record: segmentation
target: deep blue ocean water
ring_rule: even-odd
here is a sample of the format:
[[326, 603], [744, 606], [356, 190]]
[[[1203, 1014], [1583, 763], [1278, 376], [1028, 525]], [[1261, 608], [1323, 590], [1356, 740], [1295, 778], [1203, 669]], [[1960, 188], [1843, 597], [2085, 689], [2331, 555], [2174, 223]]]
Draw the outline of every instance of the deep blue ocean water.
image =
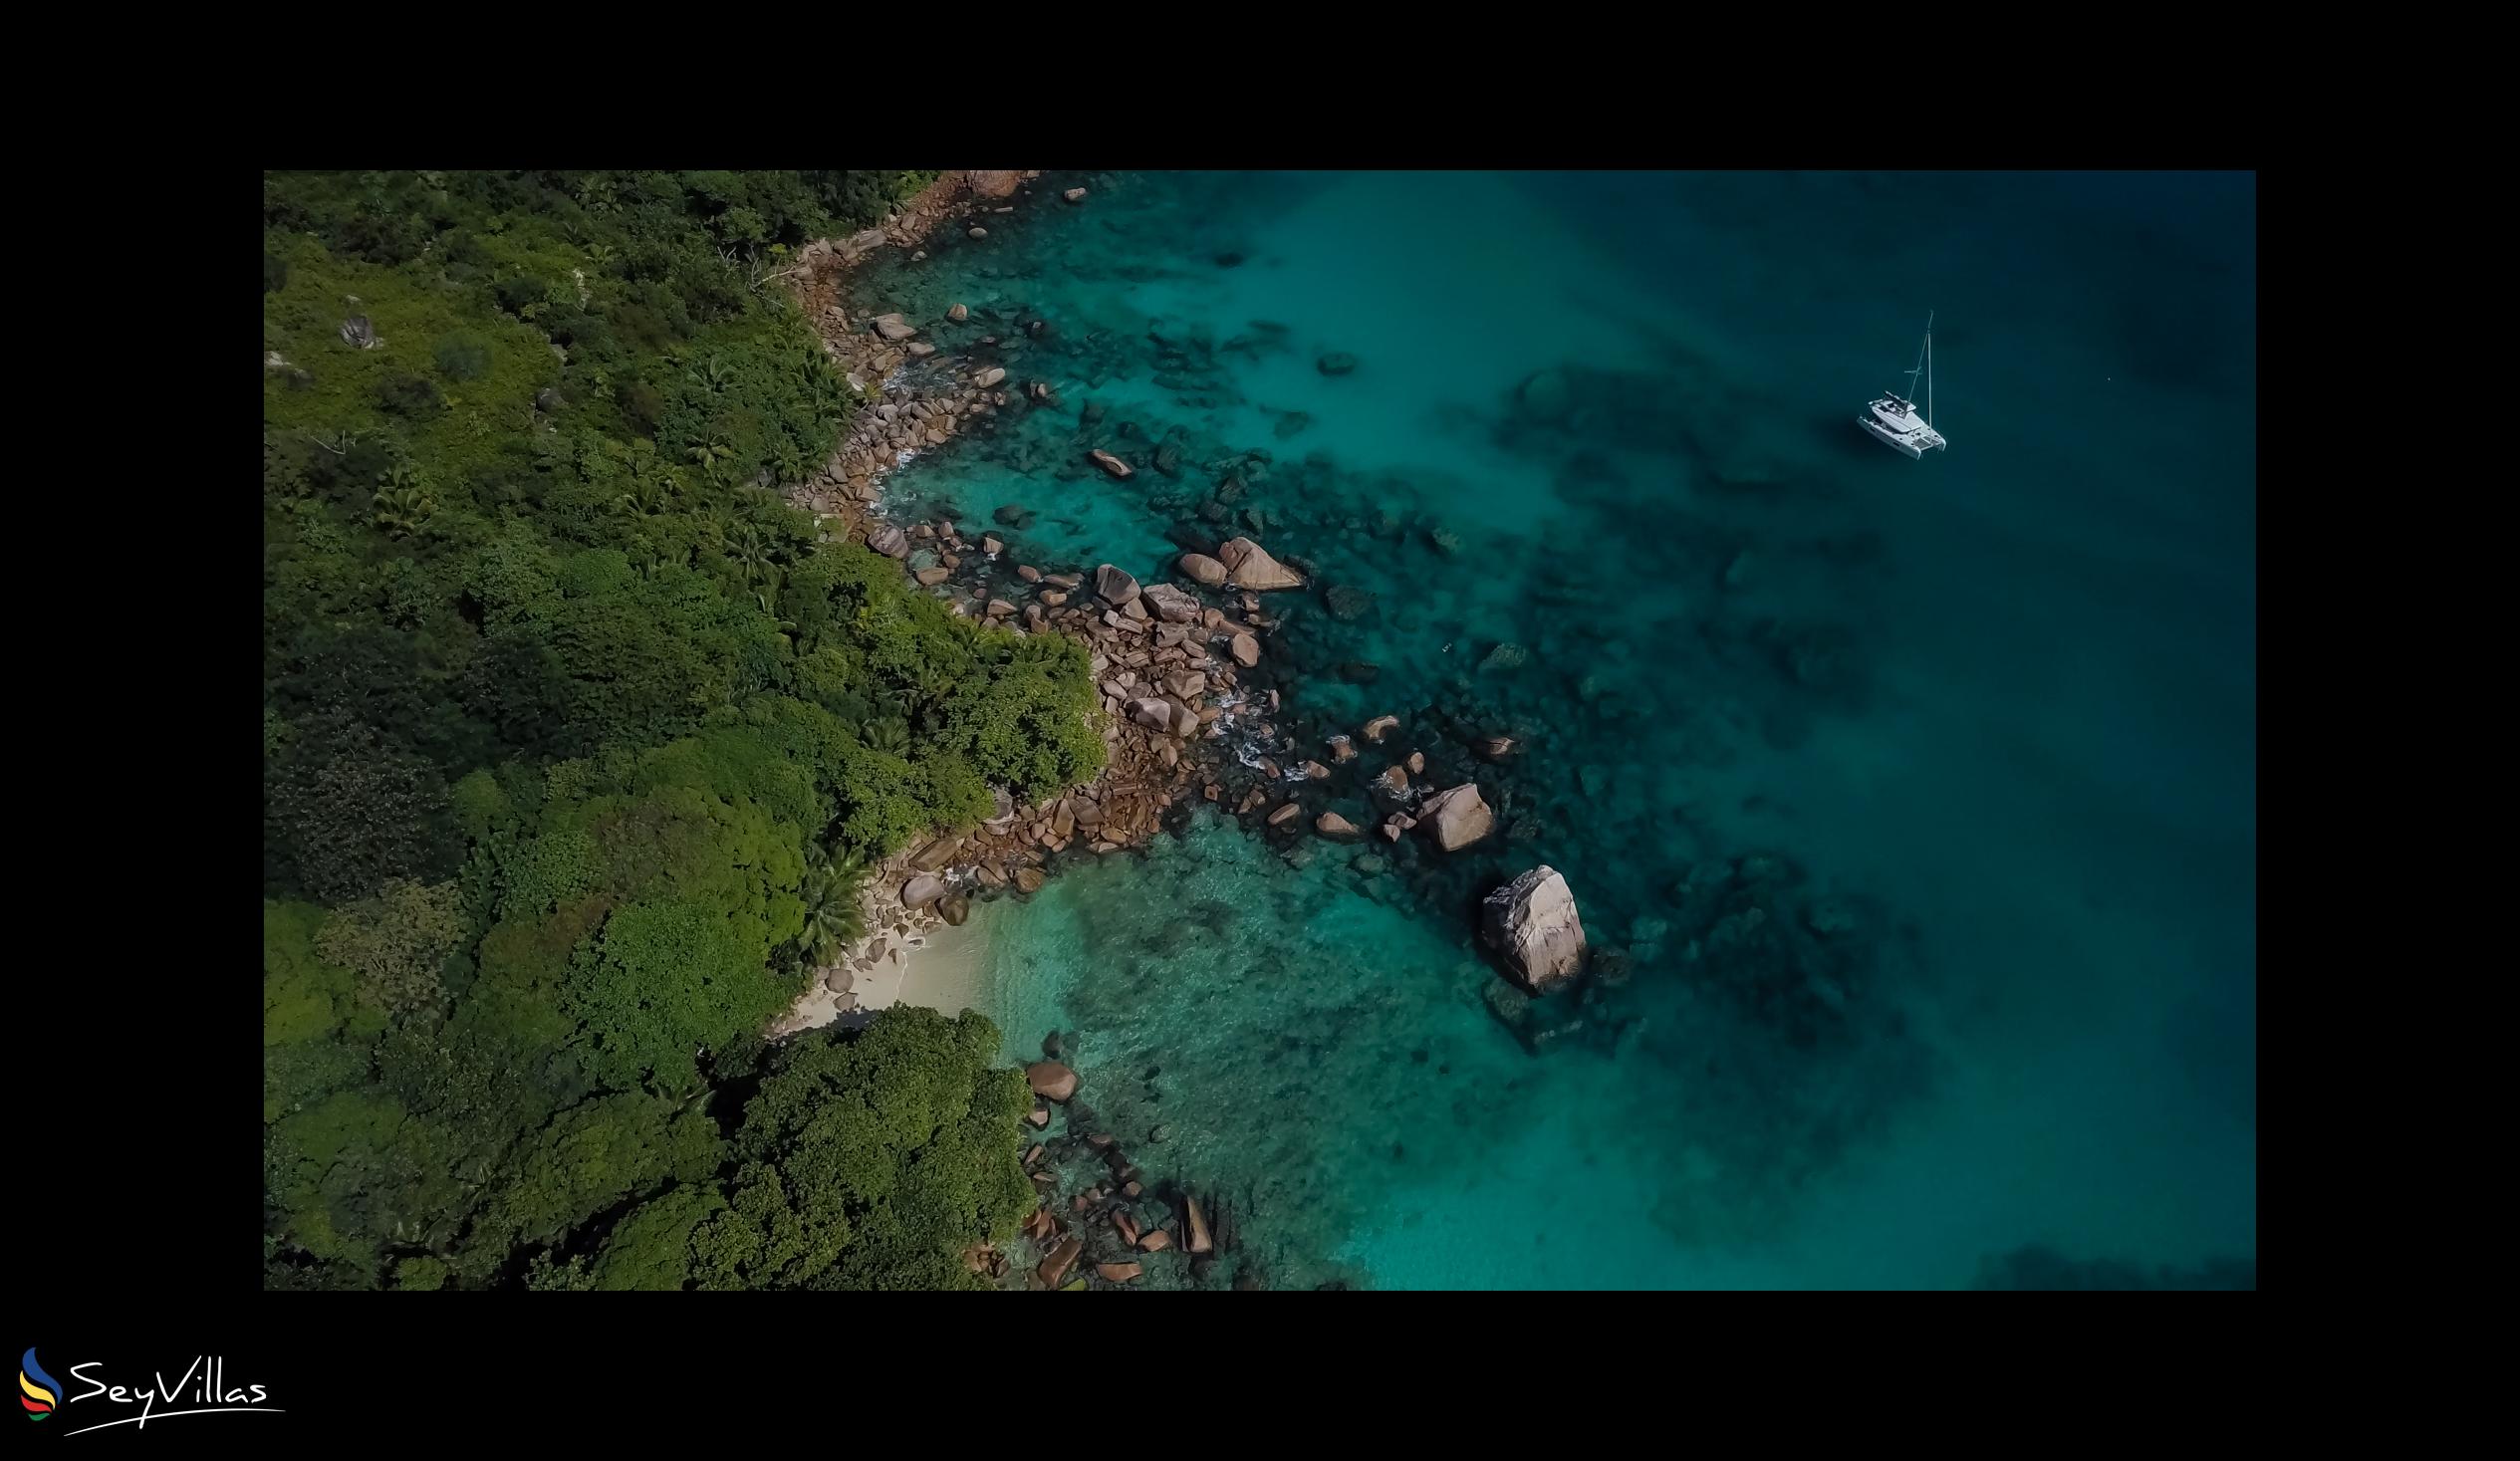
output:
[[[928, 338], [1057, 388], [1058, 400], [898, 471], [884, 511], [956, 518], [1050, 571], [1113, 562], [1151, 583], [1182, 549], [1245, 533], [1315, 572], [1312, 592], [1272, 595], [1267, 665], [1297, 762], [1385, 711], [1403, 726], [1307, 802], [1370, 825], [1364, 778], [1421, 748], [1437, 785], [1476, 778], [1500, 832], [1449, 859], [1414, 838], [1348, 849], [1202, 812], [1143, 854], [1082, 860], [1030, 900], [983, 906], [987, 1003], [1017, 1061], [1068, 1030], [1091, 1110], [1150, 1171], [1233, 1201], [1248, 1264], [1275, 1287], [1965, 1287], [2025, 1248], [2118, 1273], [2255, 1263], [2255, 183], [2248, 175], [1260, 174], [1054, 173], [980, 242], [941, 228], [923, 262], [890, 257], [859, 282], [859, 308], [974, 314]], [[1568, 875], [1594, 948], [1628, 969], [1543, 1008], [1582, 1029], [1532, 1052], [1491, 1010], [1473, 935], [1478, 894], [1541, 860]], [[1865, 400], [1904, 381], [1934, 310], [1935, 421], [1952, 448], [1910, 462], [1855, 427]], [[1528, 749], [1502, 766], [1468, 756], [1475, 735], [1503, 731]], [[1083, 459], [1097, 445], [1140, 468], [1113, 483]]]

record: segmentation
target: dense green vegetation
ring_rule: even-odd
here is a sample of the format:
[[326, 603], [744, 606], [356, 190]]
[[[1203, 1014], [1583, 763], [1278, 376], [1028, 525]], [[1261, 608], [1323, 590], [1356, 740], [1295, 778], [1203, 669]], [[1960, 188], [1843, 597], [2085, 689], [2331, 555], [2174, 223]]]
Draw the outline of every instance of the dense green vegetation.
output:
[[1028, 801], [1095, 774], [1104, 759], [1085, 652], [1071, 642], [981, 626], [907, 588], [892, 561], [835, 542], [775, 492], [827, 459], [854, 400], [772, 275], [806, 239], [861, 226], [925, 179], [923, 173], [419, 173], [265, 177], [266, 1263], [273, 1287], [936, 1287], [968, 1282], [955, 1257], [971, 1240], [1006, 1235], [1030, 1198], [1013, 1154], [1021, 1080], [987, 1068], [996, 1040], [983, 1023], [903, 1010], [851, 1039], [812, 1035], [765, 1053], [754, 1034], [795, 996], [814, 961], [853, 936], [859, 870], [929, 831], [985, 818], [995, 784]]

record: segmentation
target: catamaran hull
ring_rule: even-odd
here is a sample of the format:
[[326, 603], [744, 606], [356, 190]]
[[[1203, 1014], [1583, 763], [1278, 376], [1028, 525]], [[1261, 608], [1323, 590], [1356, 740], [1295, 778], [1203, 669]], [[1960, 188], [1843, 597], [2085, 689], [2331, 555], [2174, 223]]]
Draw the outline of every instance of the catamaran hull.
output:
[[1871, 418], [1859, 416], [1858, 422], [1860, 426], [1877, 439], [1908, 456], [1912, 459], [1921, 457], [1923, 446], [1899, 434], [1890, 431]]

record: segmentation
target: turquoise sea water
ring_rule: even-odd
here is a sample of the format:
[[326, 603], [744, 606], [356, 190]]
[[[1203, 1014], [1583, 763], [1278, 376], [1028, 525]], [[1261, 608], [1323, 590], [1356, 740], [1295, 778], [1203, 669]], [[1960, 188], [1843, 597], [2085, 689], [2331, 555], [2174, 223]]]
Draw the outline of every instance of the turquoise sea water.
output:
[[[1122, 1136], [1147, 1170], [1232, 1200], [1248, 1265], [1274, 1287], [1964, 1287], [1990, 1273], [2253, 1272], [2255, 1245], [2254, 184], [2247, 176], [1103, 174], [1046, 176], [1037, 203], [866, 275], [858, 303], [935, 322], [957, 300], [974, 315], [929, 337], [1057, 388], [1058, 399], [896, 474], [886, 511], [956, 517], [1049, 571], [1110, 561], [1150, 582], [1182, 551], [1244, 532], [1316, 575], [1312, 592], [1272, 596], [1267, 665], [1297, 762], [1386, 711], [1403, 724], [1309, 801], [1370, 826], [1366, 777], [1420, 749], [1436, 786], [1476, 778], [1500, 833], [1449, 859], [1414, 838], [1348, 849], [1201, 811], [1144, 854], [1084, 861], [1030, 900], [984, 906], [987, 993], [1014, 1060], [1069, 1030], [1093, 1125]], [[1540, 860], [1566, 873], [1608, 975], [1535, 1011], [1582, 1028], [1532, 1053], [1490, 1008], [1473, 934], [1478, 894]], [[1909, 462], [1856, 429], [1863, 402], [1903, 379], [1935, 309], [1935, 420], [1952, 449]], [[1529, 749], [1501, 767], [1468, 755], [1473, 737], [1507, 732]], [[1116, 484], [1084, 461], [1099, 445], [1140, 468]]]

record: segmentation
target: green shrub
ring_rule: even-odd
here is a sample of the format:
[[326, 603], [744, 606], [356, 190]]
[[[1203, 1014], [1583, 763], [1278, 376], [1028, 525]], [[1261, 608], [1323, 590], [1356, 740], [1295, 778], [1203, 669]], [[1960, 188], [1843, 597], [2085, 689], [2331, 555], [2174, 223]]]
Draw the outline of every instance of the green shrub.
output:
[[491, 349], [487, 341], [471, 333], [452, 333], [438, 337], [433, 352], [438, 370], [450, 380], [465, 382], [481, 379], [489, 373]]

